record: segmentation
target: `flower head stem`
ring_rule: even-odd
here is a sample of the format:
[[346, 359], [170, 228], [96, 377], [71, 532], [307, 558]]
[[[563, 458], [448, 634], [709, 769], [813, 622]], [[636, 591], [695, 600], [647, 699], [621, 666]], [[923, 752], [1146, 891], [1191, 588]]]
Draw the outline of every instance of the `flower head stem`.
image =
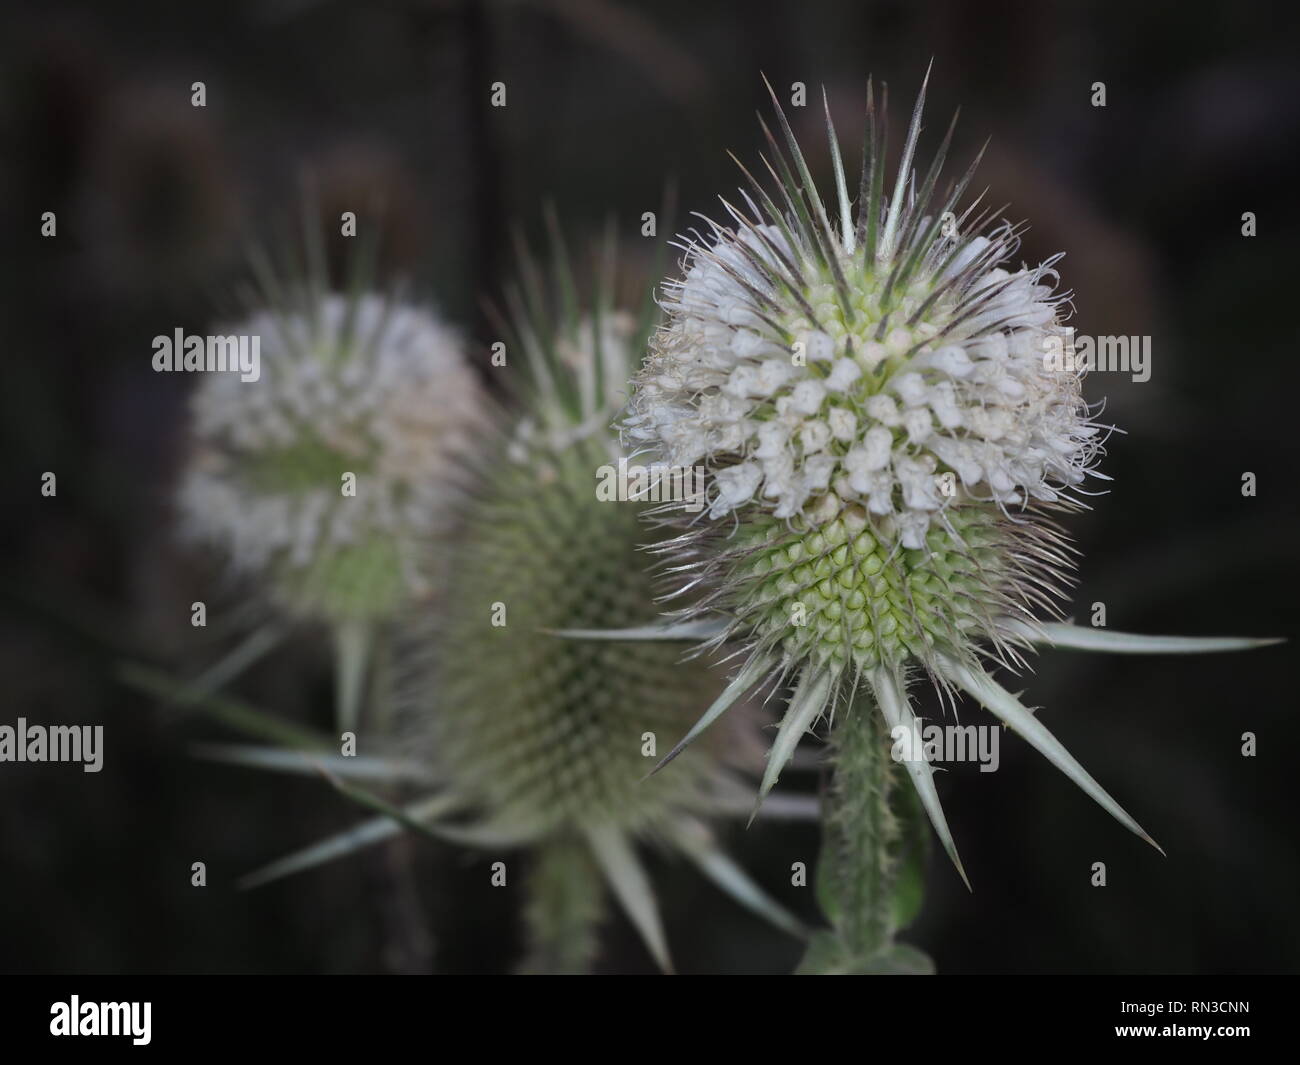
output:
[[605, 912], [605, 887], [602, 875], [585, 840], [574, 832], [556, 836], [537, 848], [528, 884], [529, 899], [524, 913], [529, 952], [518, 970], [523, 974], [547, 974], [574, 975], [590, 973], [599, 948], [597, 933]]
[[832, 928], [815, 936], [800, 971], [808, 974], [877, 972], [892, 966], [890, 959], [900, 949], [894, 936], [915, 915], [918, 878], [908, 876], [908, 858], [918, 856], [925, 837], [925, 818], [916, 816], [911, 788], [903, 768], [891, 758], [889, 732], [868, 687], [860, 684], [846, 704], [838, 708], [831, 733], [832, 773], [824, 803], [823, 847], [816, 872], [817, 899]]
[[833, 771], [824, 823], [826, 839], [817, 875], [822, 906], [845, 944], [853, 953], [868, 956], [884, 945], [892, 935], [892, 891], [896, 880], [899, 825], [889, 802], [896, 783], [883, 741], [880, 719], [862, 687], [832, 731]]

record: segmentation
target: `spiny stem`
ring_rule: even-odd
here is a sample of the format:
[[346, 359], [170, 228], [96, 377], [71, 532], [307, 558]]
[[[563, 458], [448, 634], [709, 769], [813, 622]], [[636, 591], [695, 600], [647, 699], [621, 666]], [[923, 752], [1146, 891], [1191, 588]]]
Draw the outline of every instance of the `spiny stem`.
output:
[[831, 737], [833, 773], [824, 806], [823, 847], [817, 871], [817, 896], [832, 929], [816, 936], [800, 971], [812, 973], [858, 973], [882, 971], [897, 948], [893, 936], [915, 914], [918, 886], [913, 877], [903, 875], [909, 848], [905, 823], [909, 784], [900, 765], [891, 758], [889, 733], [868, 689], [860, 687], [847, 705], [838, 708]]
[[820, 871], [822, 894], [833, 894], [837, 916], [831, 918], [846, 944], [855, 954], [868, 955], [883, 947], [894, 931], [892, 897], [897, 877], [896, 853], [900, 827], [890, 805], [893, 764], [889, 758], [882, 719], [866, 690], [861, 688], [840, 716], [832, 735], [833, 771], [825, 828], [826, 869]]
[[586, 842], [579, 837], [565, 835], [546, 842], [538, 848], [528, 883], [529, 898], [525, 911], [529, 950], [518, 970], [524, 974], [588, 974], [598, 951], [597, 931], [604, 914], [604, 883]]

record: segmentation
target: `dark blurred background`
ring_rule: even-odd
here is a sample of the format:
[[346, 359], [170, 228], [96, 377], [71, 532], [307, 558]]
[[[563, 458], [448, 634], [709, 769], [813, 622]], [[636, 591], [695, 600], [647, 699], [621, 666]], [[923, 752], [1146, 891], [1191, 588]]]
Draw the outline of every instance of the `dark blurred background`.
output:
[[[819, 174], [827, 176], [818, 86], [827, 87], [848, 158], [856, 158], [867, 74], [889, 80], [895, 143], [928, 60], [935, 58], [924, 146], [930, 150], [959, 104], [958, 159], [993, 137], [978, 185], [1032, 223], [1021, 254], [1031, 262], [1063, 249], [1080, 333], [1153, 336], [1152, 380], [1100, 373], [1087, 386], [1121, 428], [1104, 466], [1114, 490], [1071, 524], [1085, 553], [1076, 610], [1104, 601], [1111, 628], [1153, 632], [1295, 636], [1297, 615], [1295, 223], [1300, 97], [1294, 5], [902, 2], [736, 4], [578, 0], [9, 3], [0, 17], [0, 185], [5, 503], [0, 580], [1, 718], [106, 724], [105, 769], [0, 764], [0, 970], [24, 972], [313, 972], [507, 969], [516, 955], [518, 888], [490, 889], [486, 858], [411, 839], [248, 894], [232, 888], [238, 874], [359, 819], [358, 811], [321, 783], [199, 763], [187, 751], [215, 726], [167, 713], [114, 681], [119, 662], [142, 659], [193, 676], [221, 646], [189, 626], [189, 604], [212, 593], [212, 565], [173, 546], [169, 495], [182, 453], [187, 378], [152, 373], [150, 338], [178, 326], [204, 333], [218, 293], [243, 276], [246, 237], [277, 246], [273, 227], [299, 217], [305, 181], [314, 181], [324, 218], [382, 204], [382, 274], [402, 275], [484, 342], [480, 305], [509, 261], [512, 225], [534, 226], [548, 197], [576, 235], [616, 219], [634, 264], [638, 221], [675, 178], [682, 211], [710, 211], [740, 183], [725, 150], [755, 159], [764, 71], [786, 98], [792, 81], [808, 84], [810, 107], [792, 113]], [[969, 896], [940, 854], [933, 859], [926, 907], [911, 936], [948, 972], [1281, 972], [1300, 964], [1294, 752], [1298, 741], [1293, 644], [1237, 656], [1139, 659], [1048, 653], [1022, 685], [1065, 744], [1167, 848], [1165, 860], [1127, 833], [1039, 756], [1009, 737], [997, 774], [958, 769], [940, 787], [976, 892]], [[746, 915], [682, 864], [653, 866], [681, 971], [788, 972], [799, 947]], [[242, 695], [307, 722], [329, 721], [329, 674], [310, 632], [240, 681]], [[756, 877], [804, 914], [814, 912], [809, 892], [789, 887], [790, 862], [816, 858], [814, 825], [760, 823], [727, 839]], [[650, 963], [620, 918], [610, 924], [602, 970], [647, 971]], [[488, 107], [490, 82], [506, 82], [508, 107]], [[208, 863], [209, 887], [189, 886], [194, 860]], [[58, 472], [57, 498], [39, 495], [44, 470]], [[57, 212], [58, 237], [40, 237], [43, 211]], [[1241, 757], [1242, 732], [1258, 734], [1258, 757]], [[1108, 887], [1090, 886], [1092, 862], [1107, 863]], [[190, 83], [202, 80], [208, 107], [192, 108]], [[1241, 496], [1242, 472], [1258, 475], [1257, 497]], [[1256, 212], [1258, 236], [1242, 237], [1242, 212]], [[1096, 81], [1106, 83], [1107, 107], [1090, 105]]]

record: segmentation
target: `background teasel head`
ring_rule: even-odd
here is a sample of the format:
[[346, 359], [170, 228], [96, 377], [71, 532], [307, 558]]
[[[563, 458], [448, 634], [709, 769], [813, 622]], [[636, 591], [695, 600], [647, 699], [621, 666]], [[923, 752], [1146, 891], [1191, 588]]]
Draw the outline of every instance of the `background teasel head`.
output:
[[522, 249], [519, 281], [508, 289], [501, 323], [520, 416], [479, 463], [454, 549], [447, 554], [447, 595], [430, 612], [433, 622], [412, 653], [428, 670], [408, 694], [407, 719], [451, 796], [476, 817], [476, 837], [531, 847], [534, 865], [527, 916], [532, 949], [526, 969], [585, 969], [592, 960], [605, 880], [661, 965], [668, 967], [667, 945], [635, 846], [649, 840], [685, 853], [740, 900], [789, 928], [795, 926], [716, 848], [707, 825], [711, 818], [748, 800], [731, 767], [736, 749], [721, 735], [683, 758], [682, 773], [645, 780], [655, 743], [665, 743], [685, 727], [716, 676], [700, 663], [680, 664], [680, 651], [670, 644], [567, 640], [552, 630], [633, 626], [654, 618], [654, 582], [643, 545], [653, 535], [641, 521], [648, 503], [599, 499], [598, 474], [622, 455], [610, 425], [652, 322], [652, 306], [633, 312], [617, 309], [612, 238], [600, 254], [589, 299], [581, 304], [557, 230], [551, 237], [555, 260], [546, 272]]
[[[825, 111], [836, 196], [823, 200], [779, 103], [775, 109], [784, 145], [767, 129], [766, 182], [745, 169], [740, 205], [721, 201], [733, 224], [686, 236], [682, 276], [665, 286], [666, 320], [653, 338], [622, 422], [625, 438], [673, 464], [705, 463], [711, 478], [708, 509], [667, 549], [688, 583], [708, 592], [678, 616], [693, 634], [711, 616], [714, 643], [739, 640], [748, 657], [730, 685], [672, 754], [701, 733], [740, 695], [765, 678], [789, 679], [793, 694], [769, 756], [761, 792], [767, 793], [805, 731], [834, 714], [841, 780], [827, 818], [832, 863], [873, 839], [876, 872], [893, 861], [888, 838], [897, 826], [889, 806], [845, 816], [845, 808], [883, 790], [886, 774], [874, 746], [841, 732], [913, 725], [906, 689], [910, 673], [923, 669], [942, 690], [965, 689], [1047, 756], [1126, 826], [1150, 839], [1025, 707], [986, 673], [982, 658], [1021, 665], [1020, 652], [1036, 640], [1126, 650], [1229, 649], [1251, 641], [1133, 641], [1047, 622], [1073, 569], [1072, 549], [1050, 514], [1078, 506], [1105, 436], [1082, 397], [1079, 372], [1050, 358], [1063, 350], [1067, 296], [1056, 292], [1058, 256], [1036, 266], [1013, 266], [1019, 227], [996, 221], [1000, 211], [962, 202], [976, 166], [940, 189], [952, 126], [930, 165], [914, 170], [925, 90], [922, 85], [893, 182], [885, 181], [886, 123], [869, 87], [862, 173], [853, 204], [828, 106]], [[950, 855], [961, 870], [926, 761], [905, 767]]]
[[261, 303], [242, 321], [221, 327], [222, 334], [260, 337], [260, 379], [248, 382], [231, 373], [205, 373], [192, 396], [193, 452], [178, 495], [182, 527], [188, 537], [222, 550], [236, 575], [254, 580], [276, 606], [294, 615], [356, 625], [391, 614], [409, 598], [428, 591], [428, 575], [422, 563], [429, 538], [443, 531], [461, 460], [487, 416], [481, 385], [464, 360], [462, 337], [429, 309], [366, 290], [364, 269], [358, 264], [348, 292], [327, 291], [323, 265], [311, 268], [303, 280], [283, 285], [260, 257]]

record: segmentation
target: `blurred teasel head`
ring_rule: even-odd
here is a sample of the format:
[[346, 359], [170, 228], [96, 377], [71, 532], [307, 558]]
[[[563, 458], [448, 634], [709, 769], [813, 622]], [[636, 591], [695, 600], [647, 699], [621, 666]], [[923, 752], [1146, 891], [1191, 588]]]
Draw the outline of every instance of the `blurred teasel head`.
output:
[[657, 747], [689, 724], [698, 699], [716, 685], [713, 672], [668, 644], [561, 638], [555, 632], [631, 626], [654, 621], [655, 581], [647, 571], [645, 501], [600, 498], [598, 480], [623, 455], [611, 423], [653, 323], [653, 306], [621, 308], [615, 298], [616, 259], [611, 237], [595, 257], [593, 284], [579, 287], [553, 222], [551, 263], [545, 267], [521, 247], [519, 273], [498, 316], [506, 356], [496, 366], [511, 382], [517, 417], [477, 465], [455, 546], [446, 556], [447, 590], [413, 656], [424, 665], [410, 691], [408, 715], [439, 778], [473, 820], [472, 838], [528, 847], [534, 859], [527, 922], [532, 949], [525, 969], [582, 970], [591, 964], [606, 886], [611, 889], [660, 965], [669, 966], [667, 943], [636, 847], [651, 841], [685, 854], [742, 901], [787, 928], [796, 926], [716, 848], [710, 822], [750, 801], [735, 772], [735, 737], [716, 736], [683, 758], [682, 773], [645, 780]]
[[323, 267], [309, 271], [304, 281], [284, 284], [260, 258], [261, 298], [243, 320], [221, 326], [224, 337], [257, 338], [260, 356], [256, 380], [230, 372], [205, 372], [192, 397], [192, 453], [177, 500], [184, 534], [223, 552], [234, 574], [256, 582], [274, 605], [295, 616], [358, 624], [389, 615], [409, 599], [429, 591], [429, 574], [424, 562], [430, 536], [444, 535], [463, 455], [473, 447], [487, 417], [483, 388], [465, 360], [463, 338], [431, 309], [367, 289], [360, 265], [350, 292], [326, 291]]

